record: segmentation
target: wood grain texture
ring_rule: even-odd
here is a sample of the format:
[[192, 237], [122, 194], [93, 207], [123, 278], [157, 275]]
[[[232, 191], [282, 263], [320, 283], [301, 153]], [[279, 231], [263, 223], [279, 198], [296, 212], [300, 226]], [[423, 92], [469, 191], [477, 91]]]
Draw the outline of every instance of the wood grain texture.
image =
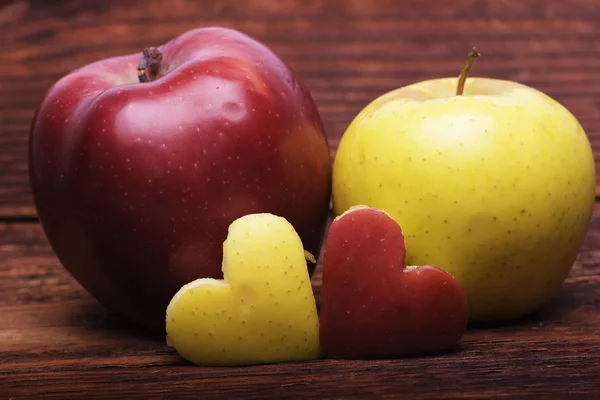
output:
[[[597, 399], [600, 393], [600, 204], [597, 203], [588, 235], [575, 264], [561, 291], [543, 308], [529, 317], [508, 324], [471, 326], [456, 349], [440, 356], [393, 360], [365, 361], [346, 361], [328, 360], [235, 368], [206, 368], [193, 366], [184, 361], [165, 343], [164, 338], [148, 337], [142, 332], [131, 329], [107, 313], [66, 273], [54, 256], [38, 224], [6, 223], [0, 225], [0, 392], [1, 398], [30, 399], [238, 398], [259, 399], [292, 398], [396, 398], [400, 394], [412, 399], [438, 398], [453, 399], [501, 397], [525, 399], [548, 398]], [[316, 296], [319, 300], [320, 266], [313, 280]]]
[[[128, 327], [97, 304], [60, 266], [35, 219], [27, 181], [27, 144], [29, 124], [44, 91], [58, 78], [81, 65], [110, 56], [139, 51], [198, 26], [219, 25], [238, 29], [268, 44], [297, 70], [312, 93], [324, 119], [333, 155], [343, 131], [357, 112], [377, 96], [402, 85], [429, 78], [456, 75], [468, 50], [475, 46], [484, 54], [473, 69], [473, 76], [489, 76], [520, 81], [548, 93], [569, 108], [583, 124], [593, 146], [598, 166], [600, 155], [600, 9], [596, 0], [532, 0], [525, 2], [486, 0], [371, 0], [289, 0], [203, 1], [181, 0], [111, 0], [92, 2], [77, 0], [0, 0], [0, 218], [0, 399], [165, 399], [388, 398], [438, 398], [599, 399], [600, 391], [600, 201], [597, 205], [588, 235], [566, 284], [550, 303], [531, 316], [511, 324], [471, 326], [456, 349], [441, 356], [397, 360], [357, 361], [323, 360], [239, 368], [204, 368], [188, 365], [163, 340]], [[319, 300], [320, 273], [318, 268], [312, 282]]]
[[347, 125], [361, 108], [378, 96], [399, 86], [425, 79], [456, 75], [468, 50], [475, 45], [483, 54], [473, 71], [473, 76], [489, 76], [520, 81], [544, 91], [566, 105], [583, 124], [594, 148], [596, 159], [600, 160], [600, 41], [600, 9], [593, 0], [533, 0], [526, 2], [483, 0], [437, 0], [424, 3], [418, 0], [393, 1], [313, 0], [308, 2], [263, 0], [233, 1], [152, 0], [141, 3], [133, 0], [94, 2], [67, 0], [10, 0], [0, 2], [0, 42], [3, 60], [0, 64], [0, 216], [34, 216], [27, 178], [26, 154], [28, 131], [33, 113], [45, 90], [58, 78], [81, 65], [110, 56], [140, 51], [148, 45], [160, 44], [189, 29], [200, 26], [219, 25], [238, 29], [266, 43], [294, 66], [312, 92], [324, 120], [333, 150]]

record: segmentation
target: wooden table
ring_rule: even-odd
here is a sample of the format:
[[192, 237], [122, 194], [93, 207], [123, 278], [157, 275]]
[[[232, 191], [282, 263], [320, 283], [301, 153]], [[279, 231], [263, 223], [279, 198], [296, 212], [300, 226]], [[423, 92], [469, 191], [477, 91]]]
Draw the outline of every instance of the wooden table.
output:
[[[203, 25], [223, 25], [244, 31], [267, 43], [296, 68], [313, 94], [326, 125], [333, 154], [339, 138], [354, 115], [371, 100], [389, 90], [414, 81], [457, 74], [468, 50], [475, 45], [483, 54], [472, 74], [517, 80], [541, 89], [564, 104], [578, 117], [589, 135], [597, 157], [600, 145], [600, 8], [594, 0], [476, 1], [313, 0], [304, 2], [289, 0], [203, 1], [167, 0], [90, 2], [63, 0], [5, 0], [0, 2], [0, 273], [0, 399], [32, 399], [269, 398], [483, 398], [600, 398], [600, 202], [596, 208], [587, 239], [564, 287], [547, 306], [523, 320], [508, 324], [471, 326], [456, 351], [436, 357], [375, 361], [322, 361], [226, 369], [193, 367], [182, 361], [163, 341], [128, 328], [105, 312], [60, 266], [40, 229], [28, 189], [26, 155], [28, 129], [34, 109], [47, 86], [73, 68], [104, 57], [141, 50], [145, 46], [161, 43], [188, 29]], [[313, 282], [319, 286], [319, 272]]]

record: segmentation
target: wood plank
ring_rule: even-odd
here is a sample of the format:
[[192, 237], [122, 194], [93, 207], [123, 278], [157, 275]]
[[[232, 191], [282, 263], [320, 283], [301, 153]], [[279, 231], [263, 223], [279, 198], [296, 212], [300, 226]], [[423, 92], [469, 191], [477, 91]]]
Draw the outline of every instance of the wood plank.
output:
[[184, 31], [198, 26], [221, 25], [239, 29], [265, 42], [296, 68], [313, 94], [325, 123], [333, 151], [346, 126], [361, 108], [377, 96], [402, 85], [429, 78], [457, 75], [467, 50], [476, 45], [483, 55], [472, 74], [515, 80], [534, 86], [559, 100], [580, 119], [592, 143], [597, 164], [600, 160], [600, 59], [596, 56], [600, 46], [600, 10], [593, 2], [584, 0], [511, 2], [464, 0], [437, 0], [426, 8], [416, 0], [401, 1], [379, 0], [368, 3], [346, 0], [300, 2], [263, 0], [233, 1], [150, 0], [141, 5], [134, 0], [94, 2], [64, 0], [47, 3], [30, 0], [13, 0], [0, 5], [0, 42], [3, 58], [0, 68], [0, 216], [35, 216], [27, 181], [26, 153], [28, 130], [34, 110], [47, 87], [58, 78], [76, 67], [109, 56], [138, 51], [149, 45], [161, 43]]
[[[551, 398], [597, 398], [600, 393], [600, 250], [600, 203], [596, 203], [593, 219], [581, 252], [563, 287], [548, 305], [524, 319], [506, 324], [471, 325], [457, 349], [439, 356], [392, 360], [352, 361], [326, 360], [235, 368], [206, 368], [189, 365], [165, 344], [164, 338], [149, 337], [145, 333], [129, 328], [98, 305], [62, 268], [50, 249], [38, 223], [0, 223], [0, 382], [0, 390], [4, 398], [27, 399], [100, 399], [197, 398], [200, 394], [203, 399], [222, 398], [272, 399], [279, 398], [396, 398], [400, 394], [416, 399], [431, 398], [433, 390], [447, 399], [502, 397], [507, 398], [532, 399], [547, 396]], [[316, 296], [319, 300], [320, 265], [313, 280]]]

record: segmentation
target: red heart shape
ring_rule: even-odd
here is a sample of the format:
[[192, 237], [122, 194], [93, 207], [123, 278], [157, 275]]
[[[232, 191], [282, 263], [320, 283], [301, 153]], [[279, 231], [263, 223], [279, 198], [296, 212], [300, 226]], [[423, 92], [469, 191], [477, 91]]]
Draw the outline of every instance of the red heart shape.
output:
[[398, 223], [382, 210], [366, 207], [355, 207], [335, 219], [329, 229], [324, 251], [320, 315], [320, 341], [326, 357], [334, 358], [388, 358], [438, 353], [449, 348], [460, 340], [467, 326], [468, 314], [466, 296], [459, 282], [444, 270], [433, 266], [405, 267], [406, 248], [402, 230]]

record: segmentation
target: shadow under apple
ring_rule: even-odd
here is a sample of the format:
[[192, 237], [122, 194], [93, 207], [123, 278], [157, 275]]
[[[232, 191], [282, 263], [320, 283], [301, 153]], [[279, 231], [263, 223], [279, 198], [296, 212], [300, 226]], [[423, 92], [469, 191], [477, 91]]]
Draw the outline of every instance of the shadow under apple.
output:
[[71, 326], [79, 327], [87, 329], [98, 330], [110, 332], [118, 332], [124, 335], [141, 339], [153, 341], [158, 341], [165, 342], [165, 333], [146, 330], [139, 327], [129, 322], [119, 315], [109, 310], [97, 301], [91, 299], [76, 311], [69, 314], [69, 322]]
[[593, 306], [597, 307], [600, 302], [600, 282], [598, 283], [585, 285], [572, 283], [565, 283], [557, 293], [544, 305], [530, 313], [519, 318], [505, 321], [492, 321], [488, 322], [476, 321], [470, 321], [468, 327], [468, 331], [498, 329], [521, 329], [525, 327], [542, 327], [559, 323], [570, 323], [575, 322], [578, 318], [578, 311], [584, 311], [586, 307]]

